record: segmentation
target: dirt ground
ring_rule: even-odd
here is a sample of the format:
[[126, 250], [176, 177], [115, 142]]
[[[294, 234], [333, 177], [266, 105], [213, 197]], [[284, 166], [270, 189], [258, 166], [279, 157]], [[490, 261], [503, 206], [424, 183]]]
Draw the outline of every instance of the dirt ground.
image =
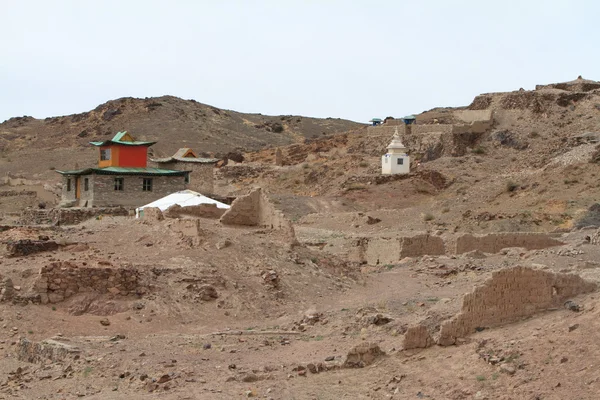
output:
[[[506, 324], [478, 329], [450, 346], [404, 349], [406, 330], [418, 323], [434, 328], [461, 311], [463, 297], [500, 270], [520, 266], [561, 274], [573, 274], [600, 285], [598, 230], [600, 226], [597, 144], [600, 139], [600, 95], [591, 83], [577, 81], [530, 91], [479, 95], [469, 109], [492, 108], [495, 125], [456, 156], [443, 155], [414, 165], [411, 175], [380, 179], [380, 157], [391, 137], [368, 134], [366, 129], [301, 141], [280, 141], [284, 162], [276, 166], [274, 147], [245, 153], [245, 162], [232, 163], [215, 171], [216, 195], [237, 196], [259, 185], [293, 224], [298, 243], [294, 245], [277, 230], [221, 225], [217, 220], [201, 218], [191, 234], [187, 220], [168, 218], [160, 220], [102, 216], [76, 225], [19, 226], [20, 209], [57, 204], [60, 187], [54, 168], [77, 162], [81, 166], [94, 154], [79, 150], [79, 139], [25, 146], [35, 121], [10, 120], [10, 135], [21, 129], [27, 134], [2, 150], [0, 170], [5, 177], [0, 188], [0, 245], [7, 250], [0, 257], [0, 399], [242, 399], [504, 399], [600, 399], [598, 329], [598, 291], [571, 297], [579, 312], [559, 304]], [[535, 249], [509, 248], [493, 253], [476, 253], [408, 256], [391, 263], [371, 264], [350, 259], [360, 240], [393, 238], [423, 234], [449, 241], [464, 233], [485, 234], [497, 232], [534, 232], [551, 234], [564, 245]], [[89, 271], [135, 271], [137, 278], [109, 277], [104, 289], [71, 291], [69, 280]], [[125, 110], [114, 118], [135, 118], [135, 101], [123, 100], [86, 115], [46, 121], [46, 125], [87, 123], [102, 121], [106, 107]], [[383, 353], [359, 369], [345, 364], [353, 348], [366, 344], [377, 345]], [[56, 250], [13, 256], [8, 253], [11, 243], [56, 241]], [[436, 109], [419, 115], [420, 121], [453, 120], [451, 109]], [[204, 113], [197, 118], [226, 118], [205, 107], [185, 104]], [[63, 289], [63, 296], [42, 300], [40, 282], [46, 291]], [[51, 265], [63, 276], [46, 282], [43, 274]], [[167, 98], [161, 113], [172, 112], [180, 102]], [[78, 287], [98, 287], [91, 277]], [[276, 122], [276, 117], [257, 119], [253, 123]], [[122, 286], [132, 284], [136, 288], [126, 294]], [[316, 121], [307, 132], [321, 130]], [[330, 133], [342, 128], [332, 123]]]

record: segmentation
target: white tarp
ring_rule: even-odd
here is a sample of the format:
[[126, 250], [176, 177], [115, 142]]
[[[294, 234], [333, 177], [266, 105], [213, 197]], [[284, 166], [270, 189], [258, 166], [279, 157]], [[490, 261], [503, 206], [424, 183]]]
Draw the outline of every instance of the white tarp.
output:
[[174, 204], [176, 204], [182, 207], [204, 204], [216, 204], [217, 208], [226, 209], [230, 208], [230, 206], [207, 197], [197, 192], [189, 190], [185, 190], [176, 192], [143, 206], [136, 208], [136, 218], [140, 218], [140, 212], [147, 207], [154, 207], [158, 208], [162, 211], [164, 211]]

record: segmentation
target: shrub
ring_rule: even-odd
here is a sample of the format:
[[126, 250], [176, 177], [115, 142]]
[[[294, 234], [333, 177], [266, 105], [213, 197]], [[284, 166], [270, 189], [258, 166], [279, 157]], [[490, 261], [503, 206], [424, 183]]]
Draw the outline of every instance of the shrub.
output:
[[363, 168], [368, 167], [368, 163], [365, 161], [361, 161], [359, 164], [359, 166]]
[[423, 216], [423, 220], [426, 221], [430, 221], [434, 219], [435, 218], [432, 214], [428, 213], [425, 213]]
[[472, 149], [472, 153], [475, 154], [485, 154], [486, 152], [484, 148], [480, 147], [475, 147], [477, 148]]
[[514, 192], [519, 186], [518, 184], [512, 181], [508, 181], [506, 185], [506, 191], [509, 192]]

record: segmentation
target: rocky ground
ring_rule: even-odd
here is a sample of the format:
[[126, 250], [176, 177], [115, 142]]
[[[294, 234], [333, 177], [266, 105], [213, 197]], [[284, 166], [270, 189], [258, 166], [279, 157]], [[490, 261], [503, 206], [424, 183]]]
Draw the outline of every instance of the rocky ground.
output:
[[[598, 233], [600, 224], [597, 150], [600, 128], [599, 86], [590, 81], [580, 80], [526, 91], [479, 95], [468, 108], [494, 110], [495, 126], [461, 150], [463, 155], [422, 158], [409, 177], [380, 178], [380, 157], [390, 137], [369, 135], [365, 128], [320, 138], [302, 134], [285, 121], [284, 128], [296, 138], [270, 143], [281, 147], [283, 162], [276, 166], [274, 148], [244, 152], [244, 163], [231, 162], [215, 172], [218, 195], [240, 195], [255, 185], [265, 188], [273, 202], [293, 223], [299, 244], [293, 245], [277, 231], [248, 227], [226, 226], [207, 218], [192, 227], [179, 219], [137, 220], [131, 217], [104, 217], [69, 226], [16, 226], [21, 208], [43, 202], [52, 205], [59, 192], [54, 170], [62, 162], [85, 162], [94, 154], [72, 151], [95, 136], [41, 141], [34, 128], [41, 121], [9, 120], [0, 126], [6, 145], [0, 167], [7, 176], [1, 189], [0, 206], [3, 212], [0, 242], [9, 250], [14, 243], [56, 243], [42, 252], [9, 256], [6, 252], [0, 260], [0, 399], [140, 398], [205, 399], [259, 398], [274, 399], [597, 399], [600, 357], [597, 347], [598, 292], [583, 294], [513, 322], [479, 330], [446, 347], [404, 348], [407, 330], [419, 322], [433, 329], [460, 311], [464, 295], [488, 280], [493, 272], [519, 266], [561, 274], [573, 274], [600, 284]], [[366, 264], [349, 258], [350, 251], [360, 238], [387, 238], [425, 233], [450, 241], [461, 233], [550, 232], [565, 245], [536, 249], [510, 248], [494, 253], [475, 252], [407, 257], [392, 263]], [[123, 99], [82, 116], [70, 116], [71, 134], [79, 123], [131, 121], [130, 111], [148, 104]], [[168, 98], [146, 113], [168, 113], [190, 106], [215, 119], [222, 114]], [[451, 109], [434, 109], [419, 115], [420, 123], [455, 122]], [[65, 124], [65, 117], [44, 122], [45, 126]], [[12, 139], [5, 134], [15, 129], [23, 134]], [[99, 285], [94, 273], [107, 275]]]

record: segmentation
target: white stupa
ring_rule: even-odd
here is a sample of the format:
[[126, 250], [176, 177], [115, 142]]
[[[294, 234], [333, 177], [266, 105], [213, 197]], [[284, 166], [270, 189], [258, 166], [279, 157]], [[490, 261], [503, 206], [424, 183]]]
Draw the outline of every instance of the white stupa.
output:
[[406, 147], [402, 144], [397, 127], [391, 142], [387, 147], [388, 151], [382, 158], [382, 174], [408, 174], [410, 171], [410, 162]]

